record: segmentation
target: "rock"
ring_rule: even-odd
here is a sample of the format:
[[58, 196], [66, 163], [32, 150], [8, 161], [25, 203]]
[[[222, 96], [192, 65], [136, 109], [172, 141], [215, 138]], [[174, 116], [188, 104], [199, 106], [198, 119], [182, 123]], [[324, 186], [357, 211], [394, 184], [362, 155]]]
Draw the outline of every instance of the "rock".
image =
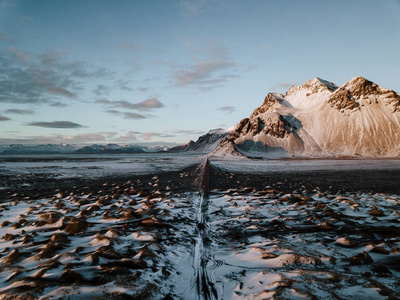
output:
[[370, 251], [372, 252], [382, 254], [389, 254], [390, 252], [383, 247], [378, 246], [374, 246], [372, 250]]
[[273, 253], [265, 252], [267, 253], [263, 253], [262, 255], [262, 259], [272, 259], [277, 257], [279, 256]]
[[382, 276], [382, 275], [385, 276], [388, 274], [392, 274], [392, 273], [386, 266], [380, 265], [376, 265], [378, 266], [374, 266], [372, 269], [373, 272], [377, 273]]
[[383, 211], [376, 209], [378, 208], [373, 207], [373, 209], [368, 213], [372, 216], [379, 217], [385, 216], [384, 215]]
[[85, 281], [83, 275], [74, 271], [67, 269], [69, 270], [64, 271], [64, 272], [60, 278], [59, 280], [61, 283], [70, 284], [79, 284]]
[[87, 221], [83, 218], [71, 217], [69, 217], [64, 219], [63, 225], [62, 227], [66, 226], [65, 227], [64, 229], [67, 233], [72, 234], [76, 234], [85, 232], [88, 226], [88, 225]]
[[364, 263], [368, 264], [374, 262], [374, 261], [371, 257], [367, 252], [363, 251], [363, 252], [357, 255], [350, 258], [350, 263], [353, 265], [360, 265]]
[[341, 237], [336, 240], [336, 244], [340, 245], [340, 246], [352, 248], [352, 247], [356, 247], [358, 244], [354, 241], [348, 237]]
[[3, 265], [7, 265], [12, 264], [18, 261], [21, 257], [19, 252], [18, 249], [14, 249], [7, 255], [2, 259]]

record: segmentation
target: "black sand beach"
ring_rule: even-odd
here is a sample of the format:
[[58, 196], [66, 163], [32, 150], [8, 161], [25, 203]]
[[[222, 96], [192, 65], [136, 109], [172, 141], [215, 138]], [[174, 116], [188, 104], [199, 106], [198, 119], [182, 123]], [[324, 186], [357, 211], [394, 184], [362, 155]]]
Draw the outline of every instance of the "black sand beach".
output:
[[[377, 169], [349, 170], [301, 171], [269, 172], [265, 171], [261, 174], [246, 173], [241, 171], [231, 172], [222, 170], [210, 163], [210, 189], [228, 189], [232, 187], [239, 188], [250, 188], [261, 189], [267, 186], [279, 189], [283, 192], [290, 192], [298, 188], [305, 188], [309, 190], [317, 189], [321, 191], [332, 193], [353, 192], [378, 193], [389, 193], [400, 194], [400, 169], [388, 170]], [[130, 181], [136, 189], [149, 188], [151, 183], [155, 181], [154, 176], [156, 176], [160, 188], [168, 187], [172, 190], [178, 192], [193, 192], [199, 190], [198, 171], [198, 164], [178, 171], [163, 172], [137, 175], [117, 174], [104, 177], [88, 178], [58, 178], [51, 174], [30, 174], [15, 176], [0, 174], [0, 184], [6, 187], [0, 194], [0, 201], [16, 197], [40, 198], [50, 196], [56, 193], [61, 192], [65, 194], [114, 189]]]

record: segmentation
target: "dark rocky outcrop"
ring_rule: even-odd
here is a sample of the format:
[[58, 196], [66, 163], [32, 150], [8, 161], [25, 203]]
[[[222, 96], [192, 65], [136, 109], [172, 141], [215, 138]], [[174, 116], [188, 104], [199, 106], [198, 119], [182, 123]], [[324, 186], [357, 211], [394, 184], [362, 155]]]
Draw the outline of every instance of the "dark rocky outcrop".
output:
[[175, 153], [186, 152], [190, 152], [207, 153], [213, 151], [218, 145], [222, 140], [224, 138], [228, 136], [229, 132], [222, 129], [216, 129], [210, 131], [204, 135], [200, 136], [196, 142], [192, 141], [184, 145], [177, 146], [172, 148], [168, 150], [168, 152]]

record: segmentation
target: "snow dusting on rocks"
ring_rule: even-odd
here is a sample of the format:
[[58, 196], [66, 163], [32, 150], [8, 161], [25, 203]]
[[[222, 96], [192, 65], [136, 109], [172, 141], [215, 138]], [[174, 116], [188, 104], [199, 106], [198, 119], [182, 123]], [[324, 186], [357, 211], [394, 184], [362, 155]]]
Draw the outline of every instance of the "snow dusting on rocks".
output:
[[[268, 186], [263, 189], [245, 188], [210, 191], [208, 206], [204, 212], [208, 235], [204, 243], [207, 248], [206, 267], [212, 276], [219, 299], [237, 299], [350, 298], [354, 295], [366, 299], [384, 299], [388, 296], [399, 297], [400, 260], [399, 195], [354, 193], [329, 194], [314, 190], [298, 189], [288, 194]], [[35, 200], [27, 199], [11, 200], [0, 205], [0, 295], [7, 300], [22, 295], [33, 298], [54, 299], [69, 297], [98, 297], [103, 299], [120, 296], [147, 299], [161, 299], [165, 297], [183, 299], [196, 299], [193, 271], [193, 242], [196, 236], [195, 215], [200, 196], [196, 193], [179, 194], [159, 188], [137, 190], [128, 182], [107, 193], [101, 190], [86, 194], [54, 195], [54, 197]]]

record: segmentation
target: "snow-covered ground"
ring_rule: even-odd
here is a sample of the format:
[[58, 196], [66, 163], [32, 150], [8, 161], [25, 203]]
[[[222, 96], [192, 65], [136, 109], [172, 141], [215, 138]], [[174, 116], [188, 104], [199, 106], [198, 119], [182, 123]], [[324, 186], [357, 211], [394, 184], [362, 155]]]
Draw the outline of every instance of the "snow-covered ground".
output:
[[[238, 187], [234, 184], [217, 190], [211, 190], [208, 199], [193, 191], [179, 192], [161, 184], [160, 175], [152, 175], [148, 181], [127, 181], [119, 185], [104, 183], [104, 187], [90, 192], [65, 194], [54, 191], [54, 195], [36, 199], [13, 197], [0, 204], [0, 298], [11, 299], [19, 295], [42, 299], [135, 297], [139, 299], [199, 299], [198, 272], [201, 266], [216, 299], [386, 299], [390, 296], [400, 298], [400, 194], [348, 192], [333, 194], [317, 189], [297, 188], [290, 192], [267, 184], [259, 189]], [[297, 170], [363, 170], [370, 168], [385, 170], [400, 168], [397, 160], [300, 160], [254, 161], [248, 159], [240, 161], [211, 161], [211, 165], [230, 172], [239, 171], [251, 174]], [[116, 174], [120, 165], [131, 165], [145, 174], [182, 168], [201, 161], [203, 156], [158, 155], [124, 156], [117, 160], [73, 161], [52, 160], [45, 163], [60, 166], [60, 175], [75, 164], [88, 167], [93, 163]], [[48, 171], [43, 161], [32, 160], [23, 162], [2, 162], [2, 172], [23, 172], [34, 165]], [[96, 174], [96, 169], [90, 169], [89, 174]], [[73, 168], [69, 176], [77, 176]], [[183, 171], [179, 176], [187, 177]]]
[[192, 276], [192, 263], [191, 250], [195, 227], [191, 217], [194, 213], [191, 198], [183, 196], [178, 199], [167, 193], [156, 192], [152, 194], [134, 190], [128, 182], [123, 188], [114, 190], [115, 194], [105, 194], [101, 191], [95, 191], [91, 194], [83, 195], [62, 195], [58, 194], [51, 198], [31, 201], [16, 201], [6, 202], [1, 205], [0, 230], [0, 253], [1, 257], [0, 278], [0, 295], [14, 297], [23, 294], [35, 298], [58, 299], [70, 296], [81, 299], [100, 297], [107, 299], [123, 294], [141, 299], [152, 297], [158, 298], [172, 293], [182, 295], [194, 295]]
[[[201, 162], [206, 158], [201, 154], [163, 153], [146, 153], [144, 154], [116, 154], [110, 155], [78, 154], [30, 155], [6, 155], [0, 156], [0, 175], [47, 174], [60, 178], [77, 177], [104, 177], [112, 175], [137, 174], [153, 174], [170, 171], [176, 171]], [[333, 170], [400, 169], [400, 159], [279, 159], [253, 160], [240, 156], [226, 159], [210, 156], [210, 161], [217, 167], [229, 171], [239, 171], [251, 173], [262, 173], [294, 171]]]
[[253, 174], [258, 174], [280, 172], [289, 172], [322, 171], [328, 171], [333, 170], [337, 171], [352, 170], [389, 170], [400, 169], [400, 159], [295, 159], [261, 160], [239, 159], [227, 160], [221, 159], [212, 159], [212, 164], [221, 169], [228, 171], [236, 172], [238, 171]]
[[99, 155], [93, 154], [67, 154], [39, 155], [30, 154], [26, 155], [4, 155], [0, 156], [0, 174], [9, 175], [19, 175], [35, 173], [38, 174], [50, 174], [57, 177], [103, 177], [112, 175], [135, 174], [149, 174], [170, 171], [179, 170], [191, 165], [198, 163], [203, 160], [203, 156], [199, 154], [187, 154], [145, 153], [143, 154], [103, 154]]
[[388, 295], [399, 296], [400, 288], [400, 230], [398, 226], [398, 219], [400, 215], [398, 195], [374, 194], [358, 194], [328, 195], [317, 192], [313, 194], [302, 191], [297, 193], [281, 194], [278, 190], [268, 189], [246, 192], [238, 190], [221, 191], [213, 193], [210, 199], [209, 215], [210, 237], [212, 243], [209, 267], [213, 275], [218, 292], [226, 299], [370, 299], [385, 299]]

